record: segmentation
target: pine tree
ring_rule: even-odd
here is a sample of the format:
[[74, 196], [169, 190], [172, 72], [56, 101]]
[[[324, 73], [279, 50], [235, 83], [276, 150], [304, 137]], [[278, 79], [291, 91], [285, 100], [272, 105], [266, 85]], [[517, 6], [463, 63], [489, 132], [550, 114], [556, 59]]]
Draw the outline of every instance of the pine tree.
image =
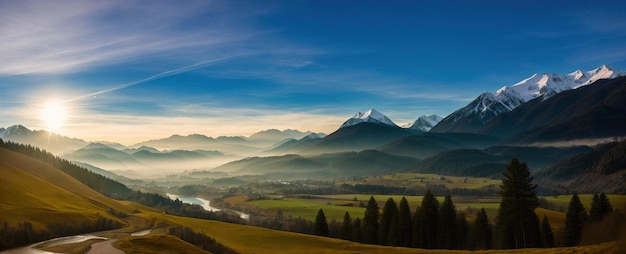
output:
[[363, 241], [362, 220], [358, 217], [353, 221], [353, 233], [352, 240], [356, 242], [363, 242]]
[[477, 214], [474, 224], [472, 234], [473, 244], [475, 249], [484, 249], [484, 250], [492, 248], [492, 230], [488, 217], [484, 208], [482, 208]]
[[[389, 198], [386, 202], [383, 208], [383, 212], [381, 216], [380, 223], [379, 243], [383, 245], [397, 245], [397, 243], [390, 241], [390, 236], [392, 227], [397, 230], [397, 226], [392, 224], [393, 222], [393, 218], [398, 216], [398, 209], [396, 204], [393, 198]], [[398, 223], [397, 218], [395, 223]], [[397, 232], [393, 233], [397, 235]]]
[[565, 222], [564, 242], [565, 246], [574, 246], [579, 244], [581, 239], [582, 229], [588, 218], [586, 211], [577, 194], [574, 194], [571, 199], [569, 204]]
[[324, 236], [329, 236], [329, 229], [325, 214], [324, 213], [322, 209], [320, 208], [316, 217], [314, 226], [313, 230], [313, 234], [315, 235]]
[[412, 239], [412, 228], [411, 211], [407, 200], [404, 196], [401, 201], [399, 206], [398, 219], [398, 245], [405, 247], [410, 247]]
[[373, 196], [371, 196], [366, 207], [364, 217], [362, 222], [363, 234], [363, 242], [370, 244], [378, 244], [379, 233], [380, 227], [379, 221], [380, 215], [379, 209], [376, 201]]
[[603, 191], [600, 195], [600, 205], [602, 209], [601, 209], [603, 216], [603, 217], [609, 213], [613, 211], [613, 210], [612, 206], [608, 198], [604, 192]]
[[502, 248], [521, 248], [536, 247], [541, 245], [540, 230], [539, 221], [534, 211], [539, 205], [535, 189], [536, 185], [532, 184], [533, 179], [530, 175], [530, 171], [525, 163], [521, 163], [516, 159], [512, 159], [503, 173], [501, 192], [502, 199], [496, 220], [500, 246]]
[[353, 238], [353, 228], [352, 221], [350, 215], [348, 211], [346, 211], [344, 215], [339, 238], [346, 240], [352, 240]]
[[457, 228], [457, 244], [456, 249], [467, 249], [467, 242], [469, 230], [469, 226], [467, 221], [466, 218], [466, 214], [463, 212], [459, 212], [457, 215], [457, 220], [456, 224]]
[[389, 245], [394, 246], [398, 246], [399, 238], [399, 215], [397, 212], [392, 216], [391, 226], [389, 231], [388, 240]]
[[456, 227], [456, 211], [450, 195], [445, 195], [444, 201], [440, 207], [438, 220], [439, 246], [440, 248], [447, 249], [451, 250], [456, 248], [457, 241], [456, 236], [457, 236]]
[[600, 198], [598, 193], [594, 193], [592, 198], [591, 207], [589, 211], [589, 217], [590, 221], [600, 221], [602, 218], [603, 217], [600, 204]]
[[594, 193], [592, 200], [591, 207], [589, 213], [589, 219], [594, 222], [599, 221], [601, 221], [606, 215], [612, 211], [612, 207], [606, 195], [603, 192], [602, 194]]
[[422, 202], [415, 220], [414, 227], [415, 231], [413, 233], [416, 241], [415, 246], [420, 248], [431, 249], [437, 248], [438, 242], [438, 209], [439, 205], [437, 200], [430, 190], [427, 191], [423, 198]]
[[553, 232], [550, 224], [546, 215], [544, 213], [544, 216], [542, 220], [541, 229], [542, 236], [543, 240], [543, 247], [547, 248], [551, 248], [555, 247], [555, 244]]
[[414, 214], [412, 218], [412, 231], [411, 235], [412, 235], [411, 243], [411, 247], [415, 247], [417, 248], [421, 247], [422, 242], [421, 239], [422, 238], [421, 233], [422, 222], [421, 213], [421, 207], [417, 207]]

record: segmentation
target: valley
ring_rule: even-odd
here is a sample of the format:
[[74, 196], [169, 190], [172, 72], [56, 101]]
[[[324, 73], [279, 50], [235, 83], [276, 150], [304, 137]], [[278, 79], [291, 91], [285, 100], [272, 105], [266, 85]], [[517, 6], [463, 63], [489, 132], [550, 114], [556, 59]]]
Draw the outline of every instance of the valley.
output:
[[[447, 117], [425, 116], [402, 128], [374, 108], [354, 115], [329, 134], [308, 131], [268, 129], [249, 136], [222, 136], [215, 138], [200, 134], [178, 135], [136, 143], [128, 146], [109, 141], [91, 142], [16, 125], [0, 129], [0, 163], [2, 174], [0, 181], [3, 250], [7, 253], [24, 253], [38, 250], [65, 253], [89, 253], [90, 249], [107, 248], [126, 253], [167, 252], [176, 250], [181, 253], [322, 253], [326, 252], [369, 253], [432, 253], [429, 249], [480, 250], [486, 253], [558, 252], [563, 253], [619, 251], [626, 236], [625, 219], [621, 211], [626, 208], [626, 159], [623, 121], [625, 106], [619, 98], [626, 90], [626, 79], [607, 65], [586, 73], [597, 75], [575, 87], [523, 97], [519, 105], [503, 102], [504, 92], [534, 85], [542, 80], [533, 78], [476, 99], [497, 98], [488, 105], [506, 106], [504, 110], [482, 119], [479, 127], [469, 114], [450, 127], [452, 119], [468, 109], [463, 109]], [[514, 164], [525, 170], [533, 198], [527, 217], [550, 228], [551, 245], [543, 240], [524, 246], [536, 249], [508, 250], [511, 246], [501, 238], [505, 229], [497, 223], [507, 202], [502, 194], [507, 172]], [[585, 222], [576, 244], [567, 243], [572, 222], [568, 218], [573, 200], [578, 199], [588, 214], [596, 213], [598, 193], [606, 194], [610, 209], [605, 218]], [[454, 221], [454, 244], [444, 243], [453, 236], [449, 233], [426, 233], [429, 221], [443, 225]], [[483, 245], [477, 237], [481, 224], [488, 228], [489, 245]], [[399, 209], [404, 209], [409, 230], [400, 234]], [[376, 237], [369, 236], [372, 212], [376, 214]], [[451, 207], [451, 217], [443, 219], [431, 216], [444, 216], [444, 207]], [[408, 243], [400, 238], [408, 234], [416, 234]], [[435, 244], [425, 235], [438, 235]], [[49, 242], [44, 240], [70, 236]], [[389, 227], [399, 227], [388, 233]], [[594, 234], [600, 228], [606, 232]]]

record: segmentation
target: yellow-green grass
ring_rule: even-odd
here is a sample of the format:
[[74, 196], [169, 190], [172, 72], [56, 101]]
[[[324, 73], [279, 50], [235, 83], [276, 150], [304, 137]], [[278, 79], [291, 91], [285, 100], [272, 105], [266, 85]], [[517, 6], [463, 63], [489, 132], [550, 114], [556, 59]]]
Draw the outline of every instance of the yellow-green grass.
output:
[[343, 181], [339, 183], [358, 184], [365, 184], [363, 183], [381, 185], [400, 186], [424, 187], [428, 184], [442, 184], [451, 189], [455, 188], [470, 189], [480, 189], [491, 185], [498, 186], [501, 182], [501, 180], [491, 179], [492, 178], [475, 177], [451, 176], [434, 174], [410, 173], [393, 173], [388, 175], [372, 177], [368, 177], [363, 179], [356, 180]]
[[252, 201], [249, 203], [265, 210], [272, 214], [276, 214], [280, 208], [284, 216], [290, 215], [293, 217], [301, 217], [308, 220], [314, 220], [318, 213], [319, 209], [323, 209], [325, 215], [328, 221], [334, 219], [341, 221], [346, 211], [350, 213], [352, 218], [361, 217], [366, 209], [356, 206], [337, 205], [320, 202], [311, 201], [307, 200], [286, 198], [288, 199], [272, 200], [260, 200]]
[[161, 253], [183, 254], [206, 253], [210, 253], [198, 247], [173, 236], [160, 234], [162, 235], [149, 235], [138, 237], [133, 237], [131, 236], [120, 239], [113, 244], [114, 247], [123, 251], [128, 254]]
[[[271, 200], [259, 200], [247, 202], [250, 204], [266, 210], [270, 214], [276, 214], [276, 211], [280, 208], [285, 216], [290, 215], [294, 217], [302, 217], [309, 220], [314, 220], [319, 209], [323, 209], [326, 216], [329, 221], [333, 219], [341, 221], [347, 210], [352, 218], [360, 217], [364, 216], [365, 208], [358, 207], [360, 201], [352, 201], [355, 197], [359, 200], [367, 202], [372, 195], [360, 194], [343, 194], [341, 195], [320, 195], [304, 196], [301, 198], [287, 198]], [[453, 197], [453, 201], [458, 211], [462, 211], [466, 214], [468, 221], [474, 221], [476, 212], [484, 208], [491, 222], [494, 223], [500, 203], [500, 198], [493, 197], [493, 198], [486, 197], [482, 198], [470, 197]], [[556, 229], [561, 228], [564, 222], [565, 213], [539, 208], [536, 211], [538, 217], [541, 221], [545, 213], [552, 227]], [[387, 199], [393, 198], [397, 205], [403, 196], [397, 195], [373, 195], [382, 211], [384, 203]], [[423, 196], [405, 196], [413, 213], [422, 200]], [[444, 197], [437, 197], [439, 202], [443, 202]], [[353, 206], [345, 206], [350, 203]]]
[[99, 193], [84, 185], [65, 173], [42, 162], [20, 154], [0, 148], [0, 201], [1, 220], [12, 225], [25, 221], [31, 222], [36, 229], [40, 229], [52, 222], [60, 221], [81, 223], [86, 220], [93, 221], [102, 217], [120, 221], [106, 212], [110, 208], [127, 212], [132, 212], [130, 208], [114, 200], [105, 197]]
[[241, 253], [387, 253], [391, 252], [396, 253], [446, 253], [446, 251], [429, 251], [417, 249], [397, 248], [362, 244], [331, 238], [308, 235], [267, 229], [258, 227], [254, 227], [220, 222], [203, 220], [159, 214], [153, 214], [161, 223], [172, 225], [176, 224], [192, 228], [197, 232], [203, 232], [224, 245]]
[[[202, 253], [198, 248], [166, 234], [165, 228], [178, 225], [185, 226], [214, 238], [219, 242], [241, 253], [447, 253], [451, 251], [440, 250], [440, 251], [398, 248], [361, 244], [336, 239], [286, 232], [235, 224], [173, 216], [130, 202], [121, 202], [110, 199], [99, 194], [58, 170], [33, 160], [22, 158], [20, 154], [9, 153], [5, 150], [0, 150], [0, 182], [0, 192], [2, 196], [0, 204], [2, 219], [14, 222], [24, 219], [31, 221], [68, 220], [79, 219], [83, 216], [90, 218], [94, 216], [108, 216], [105, 211], [110, 207], [125, 211], [132, 215], [124, 221], [132, 225], [128, 229], [118, 231], [127, 233], [107, 233], [107, 236], [128, 235], [129, 230], [140, 230], [149, 227], [156, 228], [150, 235], [139, 237], [124, 237], [115, 245], [129, 253]], [[561, 249], [537, 249], [510, 251], [504, 253], [604, 253], [617, 249], [614, 242], [609, 244]], [[10, 214], [5, 212], [20, 209], [24, 217], [19, 217], [17, 213]], [[317, 200], [313, 204], [321, 205], [329, 201]], [[40, 198], [36, 202], [24, 198]], [[502, 251], [487, 251], [486, 253], [501, 253]], [[384, 197], [380, 196], [381, 201], [384, 202]]]
[[[549, 202], [561, 206], [565, 209], [567, 209], [569, 203], [573, 195], [560, 195], [558, 196], [547, 196], [543, 197]], [[626, 195], [606, 194], [613, 207], [614, 208], [621, 209], [626, 206]], [[592, 200], [593, 194], [578, 194], [579, 197], [582, 203], [588, 211], [590, 209]]]
[[[618, 253], [619, 248], [615, 242], [597, 245], [576, 247], [543, 249], [500, 250], [478, 251], [465, 251], [431, 250], [391, 247], [361, 244], [337, 239], [273, 230], [263, 228], [212, 221], [203, 220], [153, 213], [143, 213], [146, 218], [156, 220], [159, 224], [168, 225], [177, 225], [189, 227], [198, 232], [202, 232], [228, 247], [242, 253], [370, 253], [566, 253]], [[149, 250], [155, 250], [150, 246], [145, 246]], [[148, 252], [126, 252], [129, 253], [150, 253]], [[148, 239], [157, 235], [149, 235]], [[128, 249], [121, 248], [125, 251]]]

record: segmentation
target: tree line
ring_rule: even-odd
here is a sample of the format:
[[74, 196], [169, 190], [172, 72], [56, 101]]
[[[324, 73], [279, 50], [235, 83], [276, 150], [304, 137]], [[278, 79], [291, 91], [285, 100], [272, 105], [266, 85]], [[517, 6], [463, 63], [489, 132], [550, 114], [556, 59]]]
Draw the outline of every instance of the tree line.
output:
[[251, 220], [251, 224], [276, 229], [339, 238], [362, 243], [430, 249], [467, 249], [471, 250], [486, 249], [545, 248], [560, 246], [575, 246], [581, 244], [592, 244], [616, 240], [624, 226], [624, 216], [618, 211], [614, 211], [605, 193], [596, 193], [593, 197], [590, 211], [588, 215], [578, 196], [574, 194], [569, 204], [564, 227], [558, 229], [558, 234], [553, 230], [547, 216], [539, 220], [535, 211], [539, 206], [539, 200], [535, 190], [536, 186], [526, 164], [514, 159], [507, 166], [503, 174], [500, 194], [502, 198], [495, 220], [491, 221], [484, 208], [478, 211], [473, 222], [467, 221], [465, 213], [457, 211], [450, 195], [446, 195], [441, 204], [430, 190], [425, 192], [420, 206], [413, 210], [409, 207], [408, 201], [403, 197], [398, 205], [393, 198], [388, 198], [381, 210], [372, 195], [367, 203], [363, 217], [353, 218], [351, 214], [346, 212], [341, 222], [333, 220], [328, 221], [322, 208], [318, 212], [314, 222], [298, 217], [284, 216], [280, 208], [273, 220]]

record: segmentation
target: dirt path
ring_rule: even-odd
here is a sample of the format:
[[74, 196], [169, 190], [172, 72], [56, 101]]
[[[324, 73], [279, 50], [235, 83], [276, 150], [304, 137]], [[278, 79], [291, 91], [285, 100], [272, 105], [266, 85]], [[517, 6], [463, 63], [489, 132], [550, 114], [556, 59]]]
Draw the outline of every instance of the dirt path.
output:
[[112, 244], [118, 239], [111, 239], [113, 240], [102, 241], [104, 242], [95, 243], [91, 245], [91, 249], [86, 253], [88, 254], [124, 254], [126, 253], [118, 249], [116, 249]]

